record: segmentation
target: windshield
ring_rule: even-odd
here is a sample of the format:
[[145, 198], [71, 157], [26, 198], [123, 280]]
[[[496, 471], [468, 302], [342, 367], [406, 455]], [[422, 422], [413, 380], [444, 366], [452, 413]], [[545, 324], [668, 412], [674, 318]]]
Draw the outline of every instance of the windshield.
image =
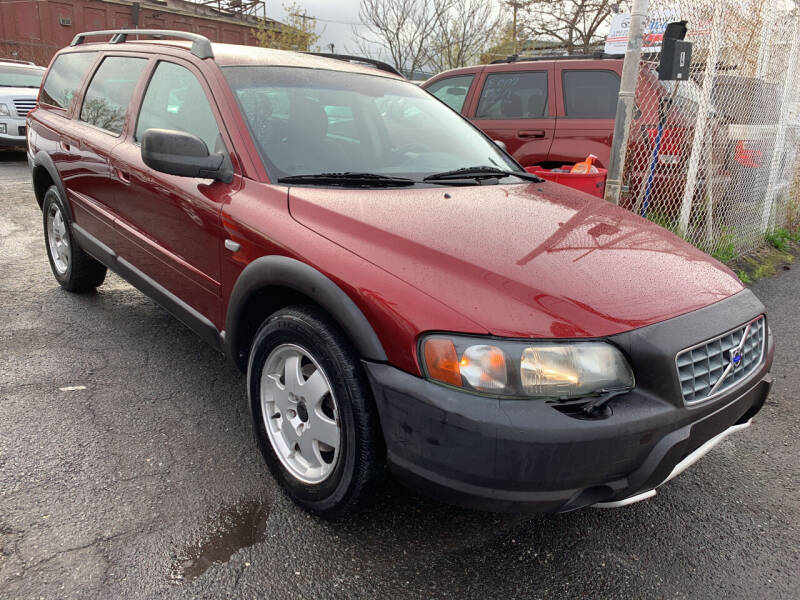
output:
[[35, 68], [20, 66], [0, 66], [0, 87], [24, 87], [39, 88], [43, 78], [44, 70]]
[[423, 90], [408, 82], [379, 76], [313, 69], [267, 66], [223, 67], [226, 77], [235, 93], [272, 181], [289, 176], [324, 173], [356, 172], [410, 178], [416, 181], [434, 173], [479, 165], [517, 171], [519, 167], [509, 159], [487, 138], [459, 115]]

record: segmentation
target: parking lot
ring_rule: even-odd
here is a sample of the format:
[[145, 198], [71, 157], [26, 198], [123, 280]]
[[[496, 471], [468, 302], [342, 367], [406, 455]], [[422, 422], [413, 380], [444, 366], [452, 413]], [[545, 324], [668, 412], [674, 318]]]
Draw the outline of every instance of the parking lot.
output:
[[41, 236], [41, 215], [33, 198], [24, 154], [0, 153], [0, 552], [0, 598], [795, 598], [800, 597], [800, 407], [798, 403], [800, 339], [800, 268], [793, 268], [753, 286], [766, 306], [777, 341], [773, 393], [752, 428], [732, 437], [648, 501], [613, 511], [591, 509], [557, 516], [497, 515], [452, 508], [389, 484], [372, 510], [345, 523], [331, 524], [308, 515], [285, 498], [263, 465], [251, 432], [242, 375], [152, 301], [112, 274], [96, 294], [77, 296], [62, 291], [50, 273]]

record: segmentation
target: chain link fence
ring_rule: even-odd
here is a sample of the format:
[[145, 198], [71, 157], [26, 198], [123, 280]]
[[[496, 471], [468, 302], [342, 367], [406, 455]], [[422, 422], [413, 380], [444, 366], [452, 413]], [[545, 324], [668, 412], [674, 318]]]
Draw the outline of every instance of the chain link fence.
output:
[[688, 22], [687, 40], [694, 43], [689, 81], [659, 81], [657, 71], [659, 53], [643, 53], [635, 96], [636, 109], [629, 133], [628, 149], [624, 167], [622, 205], [671, 230], [701, 248], [726, 261], [742, 255], [764, 244], [765, 236], [776, 229], [796, 229], [800, 224], [800, 163], [800, 67], [800, 16], [793, 4], [763, 0], [651, 0], [649, 18]]

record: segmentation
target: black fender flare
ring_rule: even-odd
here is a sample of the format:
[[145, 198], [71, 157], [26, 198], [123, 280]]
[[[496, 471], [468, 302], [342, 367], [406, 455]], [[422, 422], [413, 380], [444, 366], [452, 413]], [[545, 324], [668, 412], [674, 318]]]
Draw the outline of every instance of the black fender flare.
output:
[[32, 159], [31, 170], [32, 179], [35, 186], [36, 175], [37, 169], [43, 169], [47, 172], [51, 179], [57, 187], [67, 209], [70, 222], [74, 221], [70, 203], [61, 177], [50, 155], [41, 149]]
[[327, 276], [305, 263], [285, 256], [271, 255], [258, 258], [246, 266], [234, 285], [228, 305], [223, 342], [229, 356], [238, 364], [241, 358], [239, 354], [243, 336], [240, 327], [242, 313], [251, 295], [266, 287], [279, 286], [291, 289], [308, 297], [329, 313], [350, 338], [362, 358], [383, 362], [388, 361], [384, 349], [371, 324], [349, 296]]

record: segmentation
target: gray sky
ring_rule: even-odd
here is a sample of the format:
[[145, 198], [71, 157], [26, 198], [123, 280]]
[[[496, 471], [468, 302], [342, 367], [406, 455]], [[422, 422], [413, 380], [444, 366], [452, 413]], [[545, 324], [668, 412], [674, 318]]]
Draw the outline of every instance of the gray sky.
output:
[[[316, 17], [318, 25], [317, 31], [323, 33], [319, 43], [324, 51], [329, 51], [328, 44], [334, 43], [336, 52], [344, 53], [348, 49], [355, 52], [355, 45], [353, 41], [352, 32], [354, 25], [360, 28], [358, 16], [359, 0], [299, 0], [298, 4], [301, 8], [301, 12], [306, 11], [308, 15]], [[273, 0], [267, 4], [267, 15], [282, 21], [285, 17], [285, 12], [282, 6]]]

